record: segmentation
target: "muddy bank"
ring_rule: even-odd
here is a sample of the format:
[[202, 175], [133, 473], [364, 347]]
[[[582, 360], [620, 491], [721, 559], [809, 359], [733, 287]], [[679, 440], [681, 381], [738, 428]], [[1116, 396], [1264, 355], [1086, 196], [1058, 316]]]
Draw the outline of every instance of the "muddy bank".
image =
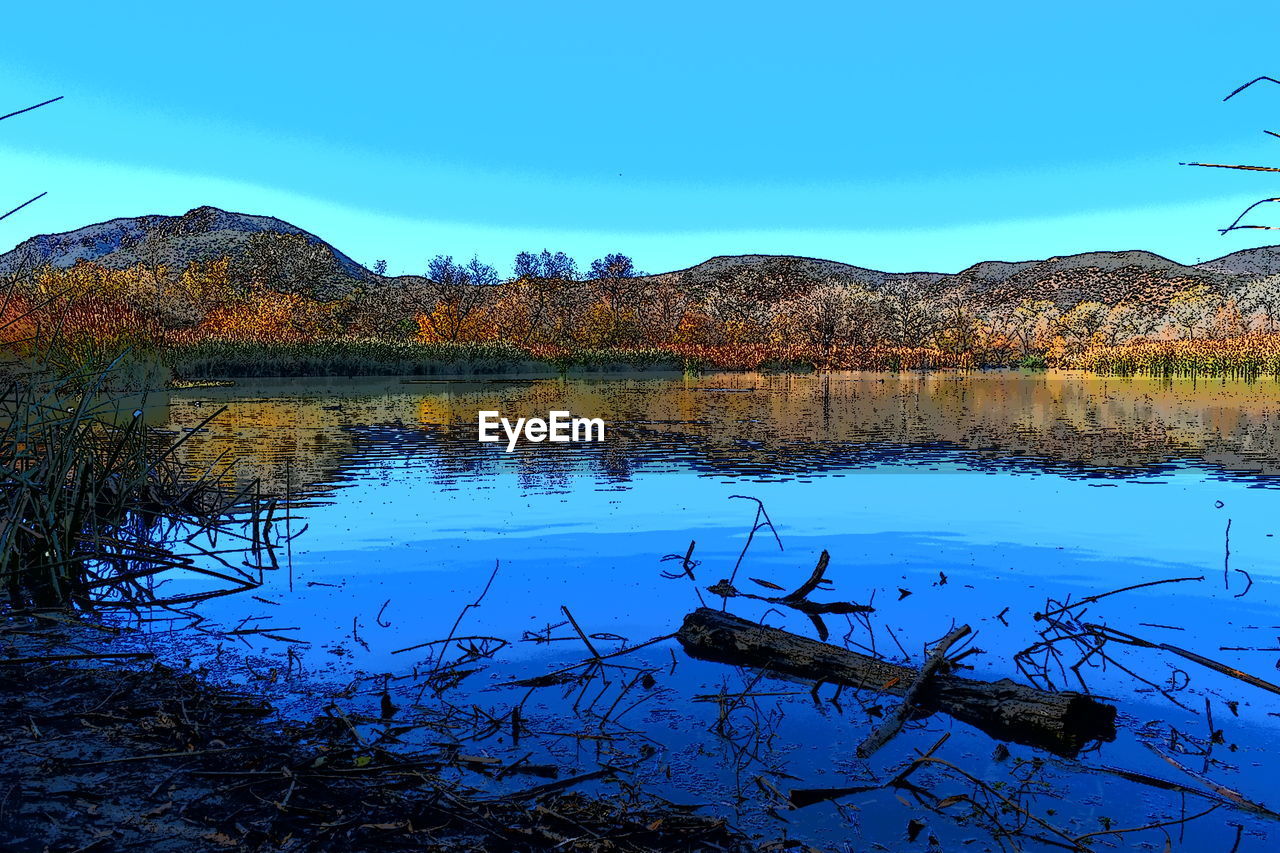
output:
[[[412, 753], [390, 751], [366, 735], [369, 722], [392, 728], [392, 708], [382, 721], [356, 718], [334, 707], [309, 722], [285, 721], [262, 699], [213, 685], [200, 676], [146, 661], [102, 660], [102, 652], [86, 652], [87, 660], [66, 660], [79, 652], [37, 647], [38, 626], [12, 621], [0, 634], [0, 710], [8, 724], [0, 729], [0, 848], [9, 851], [307, 851], [564, 850], [603, 851], [755, 849], [722, 822], [637, 796], [599, 799], [573, 793], [585, 777], [558, 778], [553, 769], [492, 767], [491, 773], [528, 774], [529, 783], [499, 796], [445, 777], [462, 763], [489, 761], [448, 746]], [[612, 771], [606, 766], [589, 778], [606, 779]]]

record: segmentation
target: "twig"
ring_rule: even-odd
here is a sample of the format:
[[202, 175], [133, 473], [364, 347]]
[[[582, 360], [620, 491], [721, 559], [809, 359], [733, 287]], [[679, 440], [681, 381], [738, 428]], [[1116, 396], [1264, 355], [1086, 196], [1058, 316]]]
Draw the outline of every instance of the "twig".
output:
[[[756, 498], [744, 495], [731, 495], [729, 499], [744, 499], [754, 501], [757, 506], [756, 516], [746, 542], [736, 562], [729, 580], [731, 584], [736, 579], [736, 575], [756, 533], [763, 527], [767, 527], [773, 535], [778, 545], [780, 550], [784, 550], [781, 540], [764, 507], [763, 502]], [[726, 600], [722, 606], [727, 606]]]
[[1154, 643], [1106, 626], [1085, 623], [1082, 627], [1103, 638], [1139, 647], [1165, 650], [1210, 669], [1280, 696], [1280, 686], [1193, 652], [1168, 643]]
[[888, 717], [862, 741], [856, 750], [857, 757], [866, 760], [894, 737], [916, 709], [916, 698], [932, 676], [943, 663], [951, 646], [971, 632], [970, 626], [962, 625], [954, 629], [941, 640], [926, 659], [917, 676], [904, 693], [902, 701], [893, 714]]
[[594, 659], [598, 661], [601, 657], [594, 647], [585, 633], [580, 627], [575, 619], [567, 607], [563, 605], [560, 608], [566, 616], [570, 623], [590, 652]]
[[986, 791], [1012, 810], [1026, 817], [1055, 836], [1066, 841], [1068, 849], [1084, 851], [1089, 849], [1080, 844], [1073, 838], [1027, 810], [986, 783], [949, 761], [926, 755], [916, 759], [914, 764], [933, 764], [945, 767], [965, 778], [982, 790]]
[[[453, 638], [457, 629], [466, 613], [470, 609], [479, 607], [490, 588], [500, 567], [500, 561], [495, 561], [495, 566], [485, 586], [475, 601], [464, 606], [451, 629], [445, 641], [445, 649], [447, 650], [448, 644]], [[444, 658], [444, 650], [432, 670], [433, 673], [438, 670]]]
[[1266, 806], [1248, 799], [1237, 791], [1215, 782], [1187, 767], [1151, 743], [1144, 740], [1144, 745], [1156, 755], [1171, 765], [1197, 780], [1238, 807], [1246, 811], [1276, 819], [1280, 819], [1280, 814], [1273, 811]]
[[89, 660], [124, 659], [136, 659], [140, 660], [153, 659], [156, 655], [146, 652], [138, 652], [136, 653], [103, 653], [69, 654], [41, 656], [0, 658], [0, 665], [38, 664], [58, 662]]
[[1175, 825], [1183, 825], [1213, 812], [1222, 807], [1222, 803], [1215, 803], [1208, 808], [1192, 816], [1147, 824], [1140, 826], [1117, 829], [1105, 829], [1079, 835], [1074, 840], [1078, 844], [1087, 839], [1104, 835], [1116, 835], [1116, 836]]
[[1257, 83], [1262, 82], [1268, 82], [1280, 84], [1280, 80], [1264, 75], [1253, 79], [1234, 90], [1223, 99], [1224, 102], [1228, 100]]
[[783, 602], [793, 602], [806, 599], [808, 595], [822, 583], [825, 571], [828, 566], [830, 557], [828, 551], [824, 549], [809, 579], [794, 591], [783, 597]]
[[510, 686], [528, 687], [554, 683], [556, 678], [571, 672], [584, 666], [593, 665], [602, 661], [628, 654], [646, 647], [675, 638], [678, 634], [670, 633], [649, 640], [611, 653], [577, 663], [543, 675], [509, 682]]
[[1224, 539], [1224, 554], [1223, 571], [1224, 589], [1229, 590], [1230, 557], [1231, 553], [1230, 546], [1230, 533], [1232, 520], [1228, 519], [1225, 530]]
[[0, 216], [0, 221], [14, 214], [48, 194], [47, 191], [40, 193], [34, 197], [1, 215]]
[[1036, 612], [1033, 618], [1037, 621], [1043, 621], [1086, 604], [1090, 604], [1112, 595], [1163, 584], [1191, 581], [1203, 581], [1205, 576], [1196, 576], [1164, 579], [1137, 584], [1086, 597], [1072, 603], [1064, 605], [1054, 610], [1042, 613]]
[[0, 116], [0, 121], [28, 112], [63, 99], [64, 96], [58, 96], [43, 102]]

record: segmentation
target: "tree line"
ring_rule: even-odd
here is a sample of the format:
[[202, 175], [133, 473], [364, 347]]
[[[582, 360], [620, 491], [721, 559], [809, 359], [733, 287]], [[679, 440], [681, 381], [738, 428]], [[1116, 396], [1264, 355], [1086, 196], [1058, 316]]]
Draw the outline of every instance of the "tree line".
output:
[[[1161, 299], [1103, 301], [1084, 299], [1067, 305], [1032, 295], [1012, 299], [931, 280], [898, 277], [879, 285], [807, 276], [788, 258], [697, 274], [641, 275], [628, 255], [613, 253], [592, 261], [584, 275], [565, 252], [520, 252], [507, 279], [477, 258], [461, 263], [444, 254], [432, 258], [424, 276], [356, 279], [344, 272], [330, 248], [299, 235], [253, 235], [239, 255], [174, 267], [164, 264], [162, 252], [121, 271], [83, 262], [67, 269], [42, 268], [17, 275], [0, 317], [10, 342], [56, 328], [64, 339], [85, 341], [85, 347], [176, 346], [206, 340], [294, 343], [312, 341], [375, 340], [461, 345], [503, 342], [536, 354], [593, 349], [660, 350], [710, 365], [753, 368], [768, 364], [803, 364], [821, 368], [875, 368], [1079, 365], [1097, 362], [1098, 352], [1140, 343], [1190, 341], [1221, 349], [1223, 341], [1262, 336], [1266, 344], [1251, 343], [1248, 352], [1280, 350], [1280, 275], [1261, 276], [1226, 287], [1184, 280]], [[30, 306], [58, 299], [58, 311], [29, 312]]]

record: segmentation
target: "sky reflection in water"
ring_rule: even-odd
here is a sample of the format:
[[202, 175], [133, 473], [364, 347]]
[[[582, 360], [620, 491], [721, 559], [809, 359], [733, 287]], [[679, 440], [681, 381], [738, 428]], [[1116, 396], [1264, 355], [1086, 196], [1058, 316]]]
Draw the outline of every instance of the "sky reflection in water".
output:
[[[748, 577], [794, 588], [827, 548], [835, 589], [814, 597], [876, 603], [876, 619], [913, 655], [959, 620], [979, 630], [976, 678], [1017, 677], [1010, 655], [1036, 639], [1032, 614], [1048, 596], [1085, 595], [1158, 578], [1205, 575], [1206, 580], [1117, 596], [1089, 613], [1121, 629], [1194, 649], [1267, 679], [1277, 653], [1220, 651], [1220, 646], [1274, 647], [1277, 561], [1274, 475], [1280, 472], [1280, 389], [1272, 382], [1227, 385], [1014, 374], [911, 376], [849, 374], [830, 377], [711, 376], [699, 378], [443, 383], [320, 380], [176, 393], [149, 417], [173, 429], [195, 424], [216, 404], [229, 405], [219, 428], [186, 446], [190, 462], [207, 461], [226, 448], [240, 457], [238, 474], [306, 498], [297, 512], [310, 527], [292, 548], [293, 590], [283, 577], [270, 578], [259, 602], [244, 596], [210, 601], [201, 612], [225, 624], [262, 615], [312, 643], [302, 655], [313, 675], [340, 680], [351, 671], [404, 673], [415, 661], [392, 651], [443, 636], [499, 563], [499, 573], [482, 606], [466, 614], [464, 631], [512, 639], [560, 621], [566, 604], [589, 632], [619, 634], [634, 643], [670, 632], [699, 601], [689, 581], [662, 579], [660, 558], [696, 543], [700, 586], [728, 576], [751, 526], [755, 505], [733, 494], [763, 500], [783, 542], [757, 536], [736, 585], [764, 594]], [[678, 800], [709, 799], [747, 825], [774, 832], [758, 807], [734, 805], [735, 782], [704, 756], [709, 706], [687, 701], [743, 674], [683, 659], [657, 699], [628, 721], [667, 746], [662, 760], [681, 770], [669, 793]], [[775, 756], [801, 787], [845, 784], [868, 768], [851, 766], [852, 750], [866, 730], [867, 716], [784, 697]], [[1241, 701], [1235, 718], [1219, 703], [1214, 716], [1240, 751], [1212, 775], [1265, 800], [1264, 753], [1273, 734], [1267, 696], [1196, 669], [1193, 687]], [[604, 446], [527, 445], [512, 453], [475, 441], [475, 412], [482, 408], [525, 417], [557, 408], [606, 419], [611, 433]], [[1119, 697], [1126, 730], [1094, 760], [1168, 776], [1171, 769], [1139, 746], [1132, 730], [1149, 719], [1199, 732], [1204, 721], [1115, 672], [1094, 675], [1102, 692]], [[798, 834], [831, 844], [860, 825], [868, 838], [895, 838], [911, 813], [883, 792], [862, 799], [858, 815], [819, 805], [791, 816]], [[528, 675], [583, 657], [580, 645], [513, 643], [472, 692], [495, 704], [519, 699], [488, 688], [507, 674]], [[885, 768], [952, 729], [952, 753], [988, 766], [990, 739], [937, 716], [871, 762]], [[1073, 806], [1056, 803], [1061, 818], [1084, 832], [1095, 828], [1116, 783], [1077, 772], [1062, 775]], [[1136, 651], [1134, 659], [1151, 681], [1179, 680], [1170, 658]], [[1208, 821], [1186, 827], [1187, 837], [1215, 845], [1234, 834]], [[1224, 532], [1231, 519], [1231, 568], [1247, 570], [1254, 583], [1245, 597], [1242, 573], [1224, 574]], [[812, 636], [807, 618], [773, 612], [769, 622]], [[900, 658], [885, 632], [853, 639]], [[757, 618], [766, 609], [738, 599], [730, 609]], [[645, 658], [666, 666], [677, 660], [664, 645]], [[966, 832], [933, 821], [929, 831], [958, 839]], [[1138, 791], [1152, 812], [1169, 804]], [[563, 713], [564, 705], [547, 696], [545, 713]], [[1205, 700], [1188, 692], [1186, 706], [1199, 711]], [[841, 616], [833, 635], [851, 630]]]

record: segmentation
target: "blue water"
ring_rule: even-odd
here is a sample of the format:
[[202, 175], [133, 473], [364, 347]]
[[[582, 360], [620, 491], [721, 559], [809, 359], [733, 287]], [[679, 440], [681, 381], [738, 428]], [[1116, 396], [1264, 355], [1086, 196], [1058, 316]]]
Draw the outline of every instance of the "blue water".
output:
[[[940, 379], [865, 375], [836, 378], [725, 377], [441, 386], [320, 382], [175, 395], [160, 418], [176, 428], [212, 403], [226, 404], [242, 467], [272, 483], [285, 460], [297, 536], [282, 566], [257, 593], [207, 601], [199, 612], [222, 626], [271, 625], [306, 645], [252, 639], [225, 643], [305, 684], [359, 684], [350, 702], [369, 702], [388, 685], [403, 705], [417, 694], [408, 675], [428, 663], [427, 650], [395, 651], [444, 637], [498, 569], [480, 605], [464, 613], [457, 633], [499, 637], [512, 643], [449, 696], [500, 711], [525, 695], [501, 684], [583, 659], [588, 652], [564, 621], [565, 606], [604, 652], [673, 632], [700, 600], [721, 605], [704, 587], [730, 576], [755, 519], [758, 498], [777, 531], [758, 530], [734, 582], [741, 592], [780, 596], [753, 578], [792, 590], [827, 549], [831, 587], [812, 598], [875, 604], [869, 624], [828, 616], [833, 640], [919, 663], [922, 648], [961, 621], [976, 629], [973, 677], [1023, 679], [1011, 659], [1044, 628], [1031, 617], [1050, 598], [1061, 601], [1164, 578], [1204, 577], [1116, 595], [1091, 606], [1087, 617], [1155, 642], [1169, 642], [1273, 681], [1280, 680], [1279, 553], [1275, 386], [1212, 387], [1005, 374]], [[902, 734], [866, 764], [852, 750], [875, 721], [855, 702], [813, 704], [808, 688], [686, 658], [672, 640], [618, 661], [654, 667], [658, 684], [620, 728], [658, 750], [632, 772], [671, 799], [699, 804], [769, 838], [786, 833], [835, 850], [904, 844], [907, 821], [919, 818], [945, 848], [976, 838], [977, 849], [1000, 849], [978, 825], [945, 819], [882, 790], [783, 814], [786, 824], [770, 813], [770, 788], [847, 786], [881, 778], [949, 730], [953, 736], [937, 754], [990, 781], [1046, 772], [1054, 783], [1032, 805], [1071, 835], [1196, 813], [1212, 803], [1155, 790], [1087, 769], [1121, 767], [1205, 788], [1142, 745], [1174, 743], [1171, 728], [1207, 737], [1206, 698], [1223, 737], [1209, 755], [1183, 759], [1209, 778], [1266, 802], [1280, 698], [1158, 650], [1122, 648], [1116, 658], [1173, 696], [1172, 700], [1114, 668], [1088, 672], [1089, 688], [1116, 701], [1123, 721], [1119, 739], [1075, 760], [1018, 765], [1042, 755], [1015, 744], [1010, 761], [995, 761], [991, 739], [940, 714]], [[503, 447], [474, 441], [474, 411], [485, 407], [527, 416], [544, 406], [606, 417], [612, 433], [603, 445]], [[1225, 808], [1169, 832], [1174, 849], [1231, 849], [1241, 823], [1241, 850], [1266, 850], [1280, 838], [1275, 824]], [[716, 706], [693, 698], [720, 690], [774, 693], [737, 712], [763, 740], [744, 763], [731, 740], [713, 736]], [[553, 731], [589, 723], [571, 709], [573, 689], [534, 690], [526, 711]], [[572, 774], [597, 767], [578, 740], [523, 738], [519, 753], [534, 749]], [[729, 610], [812, 637], [808, 618], [735, 597]], [[1095, 838], [1091, 845], [1162, 849], [1164, 829]], [[696, 581], [663, 578], [693, 540]], [[962, 779], [938, 768], [921, 772], [943, 795], [964, 789]], [[513, 745], [494, 738], [467, 748], [515, 756]], [[205, 444], [192, 442], [193, 462], [219, 446], [216, 427]], [[549, 625], [555, 643], [520, 641]], [[624, 690], [620, 675], [599, 706]], [[199, 662], [213, 651], [182, 645]]]

